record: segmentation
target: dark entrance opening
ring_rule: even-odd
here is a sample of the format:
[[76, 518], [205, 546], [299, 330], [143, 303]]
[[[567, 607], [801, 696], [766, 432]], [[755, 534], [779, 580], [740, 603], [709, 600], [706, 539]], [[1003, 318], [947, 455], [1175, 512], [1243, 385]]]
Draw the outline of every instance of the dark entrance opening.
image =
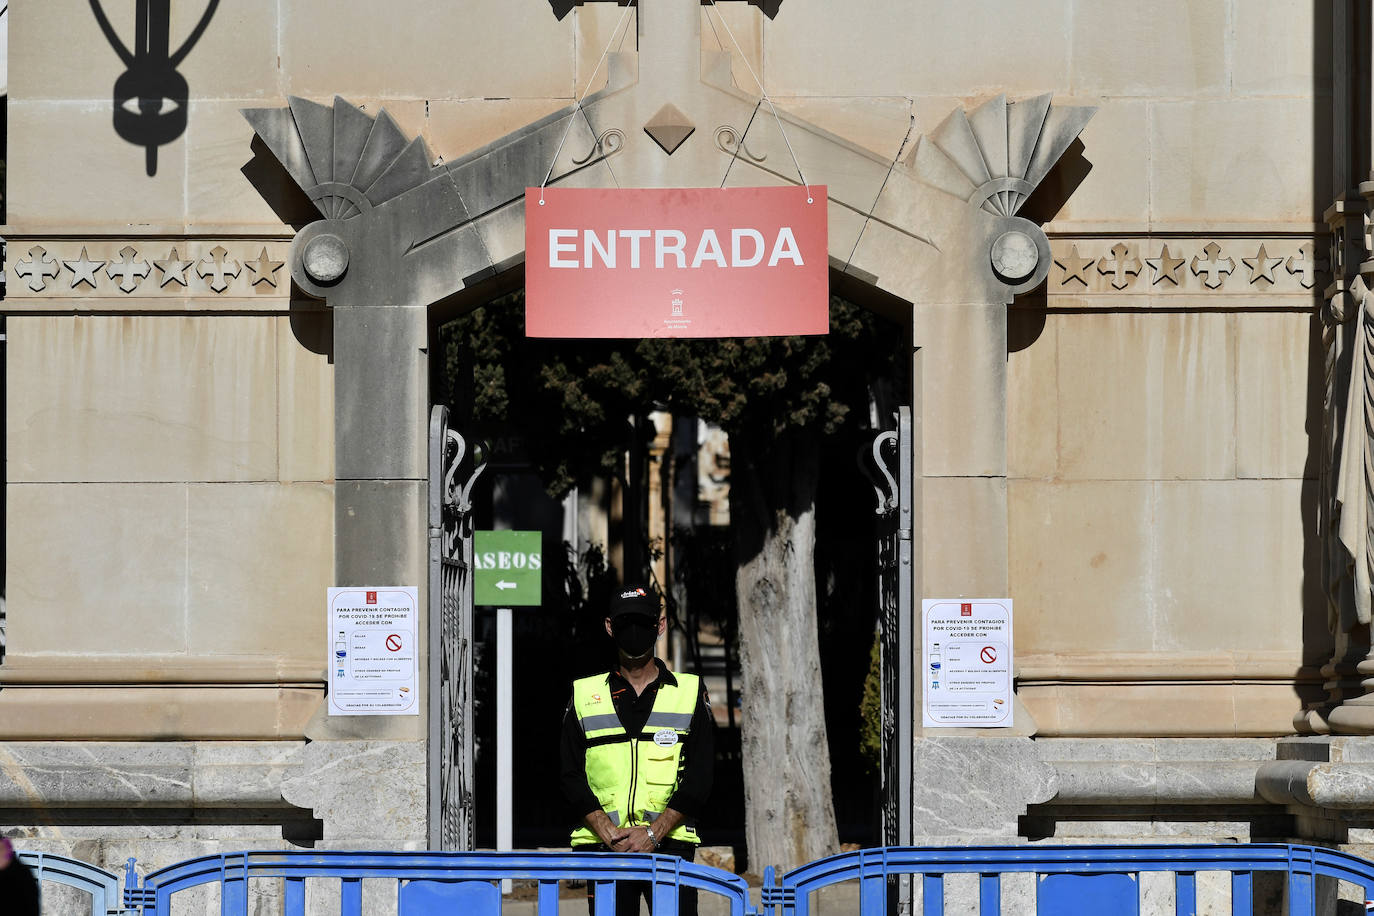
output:
[[[706, 678], [717, 714], [716, 781], [709, 812], [698, 825], [705, 845], [744, 848], [744, 792], [740, 753], [740, 689], [734, 584], [736, 561], [729, 519], [729, 436], [680, 402], [668, 404], [652, 374], [683, 367], [657, 365], [637, 340], [531, 340], [524, 337], [522, 277], [513, 269], [461, 306], [435, 309], [430, 362], [432, 401], [450, 406], [453, 426], [486, 446], [489, 464], [473, 495], [475, 527], [538, 530], [543, 533], [543, 606], [514, 612], [514, 847], [566, 846], [576, 813], [567, 811], [558, 790], [557, 738], [572, 679], [611, 667], [615, 653], [601, 626], [611, 590], [622, 581], [650, 581], [665, 597], [671, 632], [667, 661]], [[841, 844], [872, 845], [882, 842], [877, 652], [877, 518], [872, 485], [856, 466], [856, 456], [870, 448], [876, 431], [894, 428], [897, 405], [910, 403], [910, 332], [900, 303], [879, 300], [870, 288], [832, 276], [832, 307], [833, 377], [824, 408], [843, 407], [844, 419], [818, 437], [815, 569], [824, 705], [832, 771], [832, 792]], [[495, 768], [495, 615], [480, 607], [475, 616], [476, 841], [480, 848], [495, 844]], [[717, 349], [721, 341], [701, 340], [692, 345]]]

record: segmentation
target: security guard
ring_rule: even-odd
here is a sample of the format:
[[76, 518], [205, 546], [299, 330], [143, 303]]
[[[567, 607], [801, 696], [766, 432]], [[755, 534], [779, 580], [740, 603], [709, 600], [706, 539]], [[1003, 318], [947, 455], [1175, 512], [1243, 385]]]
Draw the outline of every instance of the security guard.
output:
[[[572, 699], [565, 714], [561, 750], [561, 779], [565, 797], [583, 819], [570, 838], [573, 851], [664, 852], [692, 861], [699, 841], [694, 824], [710, 792], [714, 766], [713, 719], [706, 690], [698, 676], [671, 672], [652, 654], [656, 640], [667, 628], [657, 600], [643, 587], [627, 586], [613, 598], [604, 626], [617, 645], [619, 664], [614, 670], [574, 681]], [[639, 912], [639, 896], [651, 897], [648, 882], [617, 882], [616, 916], [632, 916]], [[678, 910], [685, 916], [697, 914], [696, 890], [682, 890]], [[588, 887], [589, 909], [592, 903], [592, 887]]]

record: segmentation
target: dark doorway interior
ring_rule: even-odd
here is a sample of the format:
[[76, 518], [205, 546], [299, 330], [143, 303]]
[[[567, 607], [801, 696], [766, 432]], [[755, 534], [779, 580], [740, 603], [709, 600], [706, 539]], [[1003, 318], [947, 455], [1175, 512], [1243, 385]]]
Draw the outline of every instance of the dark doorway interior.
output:
[[[655, 430], [649, 412], [667, 406], [653, 400], [652, 368], [636, 357], [637, 341], [530, 340], [524, 337], [522, 289], [441, 325], [434, 354], [434, 402], [450, 405], [457, 429], [486, 444], [491, 463], [475, 495], [476, 526], [543, 531], [544, 606], [515, 612], [514, 843], [517, 848], [565, 846], [574, 814], [565, 810], [557, 788], [557, 736], [572, 679], [610, 667], [615, 657], [600, 623], [611, 589], [624, 580], [654, 579], [668, 606], [677, 663], [708, 678], [717, 712], [717, 772], [710, 812], [700, 825], [705, 843], [744, 849], [744, 796], [740, 759], [738, 653], [735, 645], [734, 558], [728, 524], [720, 524], [719, 494], [703, 499], [702, 486], [728, 475], [728, 455], [705, 455], [709, 427], [680, 410], [673, 415], [671, 442], [653, 461], [646, 458]], [[878, 761], [860, 710], [866, 684], [877, 675], [873, 655], [877, 604], [874, 493], [854, 460], [908, 396], [906, 334], [899, 325], [864, 311], [858, 319], [874, 326], [881, 353], [847, 351], [845, 375], [860, 382], [836, 388], [833, 397], [847, 399], [848, 421], [821, 441], [821, 470], [816, 502], [816, 568], [822, 671], [836, 813], [841, 842], [870, 846], [881, 839]], [[488, 848], [495, 843], [494, 619], [489, 608], [476, 614], [477, 843]], [[655, 511], [666, 517], [656, 538], [648, 519]], [[831, 311], [859, 312], [850, 302], [836, 299]]]

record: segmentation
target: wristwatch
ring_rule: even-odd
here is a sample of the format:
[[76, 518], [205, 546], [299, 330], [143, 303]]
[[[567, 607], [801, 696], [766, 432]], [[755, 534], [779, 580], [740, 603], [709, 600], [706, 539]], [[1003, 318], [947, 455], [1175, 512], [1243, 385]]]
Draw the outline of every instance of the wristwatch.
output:
[[651, 826], [645, 826], [646, 833], [650, 841], [655, 849], [659, 848], [660, 842], [656, 836]]

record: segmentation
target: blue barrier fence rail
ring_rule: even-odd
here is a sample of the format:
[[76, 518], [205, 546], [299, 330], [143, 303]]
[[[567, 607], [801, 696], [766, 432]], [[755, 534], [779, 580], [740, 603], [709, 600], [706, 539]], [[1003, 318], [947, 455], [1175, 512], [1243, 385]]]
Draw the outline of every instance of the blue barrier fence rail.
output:
[[848, 883], [846, 911], [868, 916], [888, 916], [902, 875], [919, 891], [922, 916], [943, 916], [950, 875], [969, 875], [980, 916], [1000, 915], [1007, 875], [1022, 874], [1021, 892], [1032, 886], [1036, 914], [1140, 914], [1142, 875], [1153, 872], [1172, 875], [1174, 914], [1197, 916], [1199, 873], [1228, 873], [1232, 915], [1251, 916], [1256, 874], [1272, 873], [1282, 879], [1287, 916], [1324, 916], [1335, 904], [1332, 881], [1348, 882], [1374, 901], [1374, 863], [1327, 848], [1279, 844], [953, 847], [934, 848], [894, 847], [861, 850], [815, 861], [779, 878], [768, 868], [757, 909], [751, 905], [749, 888], [742, 877], [668, 856], [602, 854], [264, 851], [201, 857], [151, 872], [140, 882], [133, 859], [126, 868], [121, 912], [115, 876], [86, 863], [51, 855], [20, 852], [44, 879], [80, 888], [92, 894], [91, 916], [127, 913], [142, 916], [172, 916], [172, 896], [192, 888], [215, 886], [223, 916], [249, 916], [256, 881], [271, 881], [286, 916], [306, 916], [307, 884], [327, 885], [337, 916], [363, 916], [363, 880], [392, 882], [386, 910], [405, 916], [463, 913], [467, 916], [497, 916], [504, 906], [499, 883], [503, 878], [535, 883], [539, 916], [558, 914], [561, 885], [570, 881], [588, 882], [594, 890], [596, 916], [613, 913], [616, 882], [639, 881], [651, 884], [655, 916], [676, 916], [680, 888], [693, 888], [720, 901], [701, 908], [738, 916], [810, 916], [819, 891]]
[[509, 879], [538, 882], [537, 912], [543, 916], [557, 916], [561, 882], [575, 880], [590, 883], [594, 888], [596, 914], [614, 914], [616, 881], [642, 881], [651, 884], [655, 914], [677, 916], [679, 888], [686, 887], [723, 898], [732, 916], [750, 915], [746, 880], [727, 872], [662, 855], [578, 854], [555, 853], [246, 852], [193, 859], [150, 873], [139, 886], [132, 874], [126, 881], [126, 904], [141, 907], [142, 916], [170, 916], [172, 894], [206, 884], [219, 884], [222, 916], [249, 916], [249, 880], [282, 879], [285, 916], [305, 916], [306, 882], [314, 878], [339, 881], [339, 916], [363, 916], [363, 879], [390, 879], [396, 882], [396, 911], [399, 916], [435, 916], [461, 913], [465, 916], [496, 916], [503, 908], [499, 880]]
[[69, 888], [73, 888], [87, 898], [90, 916], [118, 916], [121, 912], [118, 876], [84, 861], [58, 855], [40, 852], [20, 851], [17, 857], [32, 870], [41, 887], [45, 883], [62, 885]]
[[1031, 873], [1035, 876], [1035, 912], [1039, 914], [1136, 914], [1141, 911], [1139, 874], [1153, 872], [1173, 873], [1175, 894], [1174, 911], [1179, 916], [1196, 916], [1198, 872], [1229, 872], [1232, 916], [1251, 916], [1255, 874], [1278, 873], [1286, 876], [1286, 913], [1290, 916], [1318, 916], [1319, 877], [1343, 881], [1362, 887], [1365, 900], [1374, 899], [1374, 865], [1360, 858], [1325, 848], [1279, 844], [1239, 844], [1235, 845], [1073, 846], [918, 848], [892, 847], [857, 851], [809, 863], [777, 880], [766, 874], [762, 898], [763, 910], [770, 916], [809, 916], [813, 892], [852, 880], [859, 884], [859, 916], [886, 916], [891, 879], [903, 875], [920, 876], [923, 916], [943, 916], [946, 875], [977, 874], [979, 916], [999, 916], [1002, 880], [1006, 874]]

